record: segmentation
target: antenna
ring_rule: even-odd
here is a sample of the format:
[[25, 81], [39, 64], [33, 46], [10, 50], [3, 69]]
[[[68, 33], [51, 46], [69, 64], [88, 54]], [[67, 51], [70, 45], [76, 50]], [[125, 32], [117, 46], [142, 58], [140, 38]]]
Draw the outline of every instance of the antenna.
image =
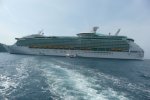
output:
[[118, 29], [116, 33], [115, 32], [115, 36], [119, 36], [118, 35], [121, 29]]
[[93, 28], [92, 32], [95, 33], [97, 32], [95, 31], [97, 31], [99, 27], [97, 26], [93, 27]]

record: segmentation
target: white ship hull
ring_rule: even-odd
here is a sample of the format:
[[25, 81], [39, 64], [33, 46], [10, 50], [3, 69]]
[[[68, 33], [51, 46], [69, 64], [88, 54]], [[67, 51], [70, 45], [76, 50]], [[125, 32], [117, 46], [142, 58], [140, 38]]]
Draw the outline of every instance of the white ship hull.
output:
[[4, 48], [5, 47], [9, 53], [16, 54], [23, 54], [38, 55], [42, 55], [57, 56], [63, 56], [78, 57], [84, 57], [99, 58], [104, 58], [119, 59], [137, 59], [142, 60], [144, 56], [144, 53], [142, 52], [114, 52], [110, 51], [112, 52], [108, 51], [110, 52], [106, 51], [97, 51], [81, 50], [69, 50], [53, 49], [45, 49], [31, 48], [23, 46], [15, 46], [17, 45], [7, 46], [5, 44]]

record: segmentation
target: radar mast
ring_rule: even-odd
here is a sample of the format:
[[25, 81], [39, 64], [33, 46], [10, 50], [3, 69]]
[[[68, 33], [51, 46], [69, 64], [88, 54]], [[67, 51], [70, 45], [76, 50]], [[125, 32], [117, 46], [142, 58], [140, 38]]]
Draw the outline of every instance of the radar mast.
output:
[[97, 26], [93, 27], [93, 28], [92, 32], [95, 33], [96, 33], [99, 28], [100, 27]]
[[43, 29], [39, 31], [38, 34], [40, 35], [44, 35], [44, 31], [43, 33], [44, 30]]

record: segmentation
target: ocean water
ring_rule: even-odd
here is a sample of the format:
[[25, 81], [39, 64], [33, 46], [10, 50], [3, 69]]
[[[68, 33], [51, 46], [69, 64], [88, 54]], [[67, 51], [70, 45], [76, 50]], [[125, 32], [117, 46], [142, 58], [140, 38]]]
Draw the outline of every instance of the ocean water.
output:
[[4, 53], [0, 53], [0, 100], [150, 100], [150, 60], [146, 60], [142, 61], [138, 60], [123, 60], [101, 59], [79, 58], [56, 57], [46, 56], [19, 55]]

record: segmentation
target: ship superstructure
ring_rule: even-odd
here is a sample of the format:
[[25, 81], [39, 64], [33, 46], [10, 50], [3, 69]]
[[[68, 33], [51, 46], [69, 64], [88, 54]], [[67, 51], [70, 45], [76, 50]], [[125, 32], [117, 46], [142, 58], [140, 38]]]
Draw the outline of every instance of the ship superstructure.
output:
[[75, 56], [82, 57], [86, 57], [105, 58], [126, 59], [143, 59], [144, 55], [144, 51], [135, 43], [134, 44], [134, 40], [125, 36], [119, 36], [120, 29], [117, 31], [115, 35], [108, 35], [100, 34], [96, 33], [98, 27], [94, 27], [92, 32], [84, 33], [80, 33], [76, 35], [78, 36], [43, 36], [45, 35], [41, 32], [37, 34], [31, 35], [24, 37], [20, 38], [16, 38], [17, 42], [14, 45], [10, 46], [5, 46], [6, 49], [11, 53], [26, 54], [41, 55], [45, 55], [64, 56], [68, 56], [77, 57]]

